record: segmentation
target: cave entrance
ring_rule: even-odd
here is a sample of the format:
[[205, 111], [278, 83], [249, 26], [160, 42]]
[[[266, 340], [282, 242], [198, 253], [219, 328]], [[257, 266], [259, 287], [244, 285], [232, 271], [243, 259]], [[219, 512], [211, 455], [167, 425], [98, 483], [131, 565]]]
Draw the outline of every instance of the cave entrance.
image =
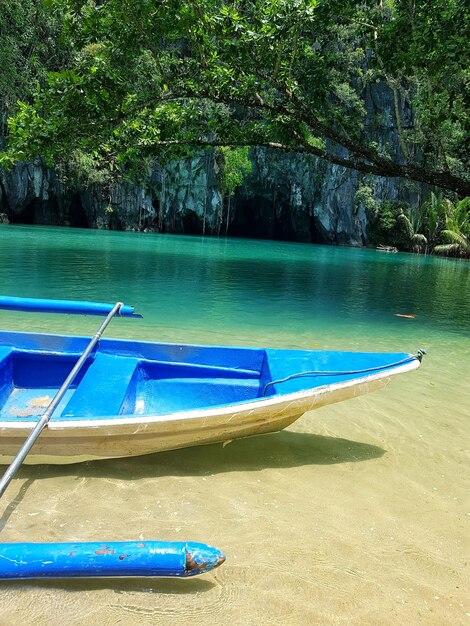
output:
[[55, 196], [51, 196], [46, 200], [35, 198], [25, 205], [23, 209], [18, 213], [12, 213], [10, 220], [13, 223], [31, 225], [59, 225], [59, 207], [57, 199]]
[[12, 212], [9, 218], [11, 223], [24, 224], [31, 225], [35, 223], [35, 218], [36, 208], [35, 210], [36, 202], [36, 198], [30, 202], [23, 208], [21, 212]]
[[69, 209], [69, 220], [70, 226], [80, 228], [89, 228], [89, 222], [79, 193], [74, 193], [71, 198]]
[[324, 237], [322, 235], [321, 231], [318, 227], [317, 221], [314, 215], [311, 213], [309, 220], [310, 242], [316, 244], [326, 244]]
[[253, 197], [248, 199], [237, 199], [235, 209], [232, 208], [232, 219], [229, 226], [230, 236], [244, 238], [269, 239], [275, 239], [274, 235], [276, 216], [271, 202], [265, 198], [259, 197]]
[[202, 230], [199, 218], [195, 212], [189, 209], [183, 216], [183, 233], [190, 235], [197, 235], [201, 234]]

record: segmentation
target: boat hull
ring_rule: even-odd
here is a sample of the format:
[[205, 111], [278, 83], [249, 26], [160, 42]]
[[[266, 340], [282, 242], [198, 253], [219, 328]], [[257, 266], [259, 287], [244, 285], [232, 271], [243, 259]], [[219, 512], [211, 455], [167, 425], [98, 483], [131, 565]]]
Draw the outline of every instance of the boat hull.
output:
[[[335, 384], [271, 399], [254, 401], [237, 407], [188, 412], [165, 416], [148, 416], [144, 418], [118, 418], [98, 420], [51, 421], [24, 462], [29, 464], [48, 463], [61, 464], [120, 457], [129, 457], [212, 443], [225, 442], [235, 439], [279, 431], [289, 426], [308, 411], [365, 394], [382, 387], [388, 383], [392, 374], [386, 375], [382, 373], [358, 380]], [[33, 424], [0, 424], [0, 463], [7, 464], [11, 461], [32, 429]], [[394, 371], [393, 374], [403, 373], [420, 365], [412, 362]]]

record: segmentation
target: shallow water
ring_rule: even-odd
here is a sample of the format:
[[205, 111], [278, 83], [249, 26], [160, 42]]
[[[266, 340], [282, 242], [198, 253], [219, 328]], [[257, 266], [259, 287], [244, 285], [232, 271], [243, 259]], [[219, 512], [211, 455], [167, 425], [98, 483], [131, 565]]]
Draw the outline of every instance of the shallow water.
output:
[[[0, 504], [0, 541], [46, 541], [156, 539], [205, 541], [222, 548], [228, 557], [225, 566], [193, 581], [163, 579], [0, 582], [0, 624], [182, 624], [192, 620], [248, 624], [468, 624], [468, 522], [470, 518], [468, 455], [470, 404], [470, 264], [465, 262], [352, 249], [262, 241], [214, 239], [0, 225], [0, 294], [127, 302], [144, 315], [144, 320], [115, 320], [106, 335], [151, 340], [326, 349], [414, 351], [421, 346], [429, 351], [419, 371], [396, 379], [383, 391], [309, 413], [284, 432], [245, 440], [148, 456], [66, 466], [23, 467]], [[0, 328], [88, 334], [97, 328], [97, 318], [0, 313]], [[411, 319], [396, 317], [396, 313], [417, 316]]]

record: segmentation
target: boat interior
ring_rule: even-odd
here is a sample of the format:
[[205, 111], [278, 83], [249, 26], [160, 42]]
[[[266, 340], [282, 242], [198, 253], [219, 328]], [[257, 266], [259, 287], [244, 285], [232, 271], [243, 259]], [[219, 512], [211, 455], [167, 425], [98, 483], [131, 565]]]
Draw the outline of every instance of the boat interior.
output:
[[[238, 402], [243, 402], [258, 397], [260, 388], [260, 369], [221, 367], [188, 363], [174, 363], [158, 360], [96, 352], [86, 362], [61, 401], [54, 414], [63, 418], [88, 418], [118, 415], [135, 415], [164, 414]], [[0, 415], [2, 419], [35, 419], [43, 413], [77, 361], [80, 355], [38, 353], [0, 348]]]
[[[379, 366], [409, 355], [284, 350], [159, 344], [108, 339], [101, 339], [98, 347], [88, 358], [54, 412], [54, 419], [88, 419], [128, 415], [136, 416], [162, 415], [245, 402], [280, 394], [290, 393], [360, 376], [360, 374], [337, 372], [345, 367], [345, 354], [348, 369], [369, 366], [372, 358]], [[0, 337], [0, 420], [5, 421], [34, 421], [43, 413], [81, 355], [88, 340], [84, 338], [1, 332]], [[302, 376], [302, 372], [321, 370], [334, 371], [331, 376]]]

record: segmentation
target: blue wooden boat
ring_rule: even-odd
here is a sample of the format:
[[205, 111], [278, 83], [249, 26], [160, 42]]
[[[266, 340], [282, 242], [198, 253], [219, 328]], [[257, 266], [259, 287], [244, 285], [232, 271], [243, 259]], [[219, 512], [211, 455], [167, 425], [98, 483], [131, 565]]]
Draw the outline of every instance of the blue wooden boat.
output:
[[0, 579], [103, 577], [130, 576], [186, 577], [193, 576], [213, 570], [225, 561], [225, 556], [216, 548], [202, 543], [192, 542], [130, 541], [128, 542], [78, 542], [56, 543], [0, 543]]
[[[422, 354], [291, 350], [156, 343], [98, 338], [90, 349], [90, 338], [4, 331], [0, 335], [0, 462], [9, 463], [40, 421], [43, 431], [40, 437], [33, 437], [32, 450], [25, 460], [31, 463], [69, 463], [88, 460], [141, 455], [154, 452], [216, 442], [281, 430], [312, 409], [360, 395], [382, 387], [395, 375], [413, 370], [419, 366]], [[77, 312], [74, 308], [77, 303], [0, 298], [0, 308]], [[89, 303], [81, 303], [83, 313], [105, 314], [113, 306], [94, 311]], [[132, 308], [118, 303], [122, 314], [136, 316]], [[77, 370], [70, 379], [71, 369]]]

